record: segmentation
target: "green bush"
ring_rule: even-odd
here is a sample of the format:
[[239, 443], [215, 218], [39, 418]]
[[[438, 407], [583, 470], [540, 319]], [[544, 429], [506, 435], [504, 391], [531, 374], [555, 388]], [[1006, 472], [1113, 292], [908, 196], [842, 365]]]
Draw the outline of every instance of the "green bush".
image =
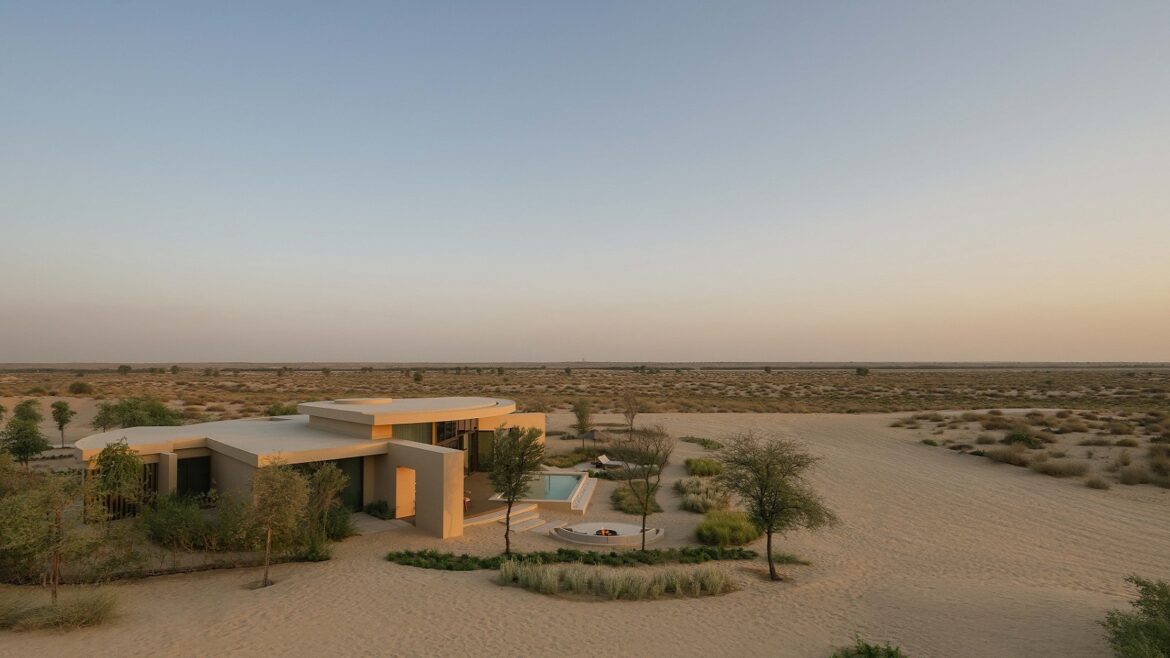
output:
[[603, 451], [592, 447], [582, 448], [578, 447], [568, 453], [556, 455], [546, 455], [544, 463], [557, 468], [570, 468], [582, 462], [589, 462], [595, 460]]
[[[159, 497], [153, 506], [144, 509], [140, 521], [147, 536], [154, 542], [162, 547], [176, 550], [235, 551], [254, 550], [258, 545], [258, 539], [251, 525], [246, 504], [235, 497], [210, 498], [206, 499], [169, 495]], [[205, 510], [203, 503], [216, 504], [216, 510]]]
[[[512, 554], [511, 559], [523, 563], [546, 564], [577, 563], [591, 565], [618, 567], [668, 564], [694, 564], [722, 560], [749, 560], [757, 557], [756, 552], [742, 548], [710, 547], [685, 547], [681, 548], [600, 552], [563, 548], [553, 551]], [[485, 557], [444, 553], [428, 549], [420, 551], [397, 551], [386, 554], [386, 560], [399, 564], [431, 569], [461, 571], [485, 569], [498, 569], [505, 556], [491, 556]]]
[[718, 475], [723, 472], [723, 464], [717, 460], [706, 458], [689, 458], [685, 460], [685, 467], [688, 475], [704, 477]]
[[699, 542], [708, 545], [722, 546], [747, 544], [760, 537], [761, 533], [757, 526], [750, 521], [746, 514], [740, 511], [719, 510], [708, 512], [696, 529], [696, 536]]
[[863, 640], [860, 638], [856, 638], [854, 646], [844, 649], [838, 651], [833, 654], [831, 658], [907, 658], [900, 648], [888, 644], [880, 645], [872, 644]]
[[[642, 504], [635, 492], [635, 488], [639, 491], [644, 490], [646, 484], [642, 481], [635, 481], [618, 487], [611, 496], [611, 500], [614, 509], [629, 514], [642, 515]], [[656, 498], [656, 490], [651, 495], [649, 503], [649, 513], [655, 513], [664, 511]]]
[[936, 447], [940, 445], [936, 440], [928, 438], [922, 439], [921, 443], [925, 445], [932, 446]]
[[1044, 442], [1041, 438], [1026, 431], [1020, 430], [1015, 430], [1008, 433], [1004, 438], [999, 442], [1006, 445], [1020, 444], [1028, 448], [1039, 448], [1043, 446]]
[[297, 405], [293, 404], [279, 403], [273, 403], [266, 408], [263, 415], [270, 416], [281, 416], [296, 415], [298, 412]]
[[379, 519], [388, 520], [393, 518], [393, 512], [386, 501], [382, 500], [378, 500], [368, 504], [364, 508], [364, 512], [369, 515]]
[[1120, 658], [1170, 658], [1170, 584], [1164, 581], [1150, 581], [1134, 575], [1126, 579], [1138, 589], [1138, 598], [1130, 603], [1135, 609], [1131, 612], [1111, 610], [1103, 623], [1107, 636], [1116, 656]]
[[99, 625], [111, 617], [116, 609], [116, 599], [112, 593], [98, 591], [85, 593], [70, 597], [66, 596], [56, 605], [34, 605], [14, 596], [0, 599], [0, 629], [11, 629], [19, 631], [47, 629], [66, 630]]
[[70, 394], [78, 395], [87, 394], [92, 394], [94, 389], [91, 384], [84, 382], [74, 382], [69, 385], [68, 390]]
[[340, 541], [346, 538], [357, 534], [357, 528], [353, 520], [351, 511], [347, 508], [343, 506], [331, 508], [326, 516], [325, 531], [325, 536], [331, 541]]
[[717, 450], [723, 447], [722, 442], [707, 438], [690, 436], [680, 437], [680, 441], [697, 444], [708, 450]]

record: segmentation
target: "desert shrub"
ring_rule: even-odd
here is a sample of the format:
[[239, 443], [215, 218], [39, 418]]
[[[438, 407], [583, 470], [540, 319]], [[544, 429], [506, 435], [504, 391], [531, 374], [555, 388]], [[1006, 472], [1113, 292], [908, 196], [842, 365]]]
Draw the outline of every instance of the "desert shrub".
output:
[[1170, 458], [1162, 457], [1150, 457], [1148, 466], [1150, 471], [1155, 475], [1165, 477], [1170, 475]]
[[1055, 459], [1061, 459], [1066, 457], [1067, 453], [1062, 450], [1048, 450], [1047, 453], [1048, 457]]
[[[296, 404], [274, 403], [264, 409], [264, 415], [269, 416], [282, 416], [295, 415], [298, 413]], [[213, 410], [209, 408], [208, 410]]]
[[0, 599], [0, 628], [7, 628], [19, 631], [47, 629], [66, 630], [99, 625], [113, 616], [116, 606], [116, 599], [112, 593], [101, 591], [81, 593], [71, 597], [64, 597], [57, 605], [34, 605], [15, 597]]
[[1122, 447], [1135, 448], [1139, 446], [1139, 442], [1134, 438], [1124, 438], [1114, 441], [1113, 444], [1115, 446]]
[[393, 518], [393, 512], [386, 501], [381, 500], [366, 504], [363, 511], [367, 514], [376, 518], [387, 520]]
[[1135, 576], [1131, 576], [1126, 580], [1138, 589], [1138, 598], [1131, 602], [1133, 611], [1110, 610], [1102, 623], [1115, 654], [1120, 658], [1165, 658], [1170, 656], [1170, 584], [1164, 581], [1151, 581]]
[[720, 442], [709, 438], [689, 436], [679, 438], [681, 441], [685, 442], [698, 444], [707, 450], [718, 450], [724, 445]]
[[1129, 423], [1121, 421], [1112, 421], [1107, 423], [1105, 428], [1109, 434], [1116, 435], [1126, 435], [1134, 433], [1134, 426]]
[[70, 394], [79, 395], [88, 394], [92, 394], [94, 390], [93, 386], [86, 382], [74, 382], [69, 385], [68, 390]]
[[1054, 477], [1060, 477], [1083, 476], [1088, 470], [1088, 464], [1084, 462], [1067, 460], [1046, 460], [1042, 461], [1033, 461], [1028, 465], [1032, 470], [1042, 474]]
[[1159, 445], [1150, 445], [1147, 455], [1150, 460], [1158, 459], [1170, 459], [1170, 445]]
[[1105, 479], [1098, 476], [1094, 476], [1087, 479], [1085, 482], [1086, 487], [1099, 490], [1107, 490], [1111, 488], [1109, 483]]
[[1009, 464], [1014, 466], [1027, 467], [1031, 461], [1030, 457], [1022, 447], [990, 449], [984, 452], [986, 457], [996, 462]]
[[[547, 564], [578, 564], [617, 567], [670, 564], [698, 564], [710, 561], [729, 560], [749, 560], [757, 557], [757, 552], [737, 547], [685, 547], [679, 548], [601, 552], [562, 548], [552, 551], [511, 554], [511, 560], [522, 563]], [[397, 551], [386, 554], [386, 560], [402, 565], [441, 570], [490, 570], [499, 568], [505, 556], [491, 556], [485, 557], [444, 553], [428, 549], [421, 551]]]
[[762, 535], [759, 529], [742, 511], [716, 510], [707, 513], [702, 521], [696, 528], [696, 538], [702, 544], [719, 546], [738, 545], [747, 544], [757, 539]]
[[[145, 508], [139, 520], [148, 538], [159, 546], [175, 550], [238, 551], [255, 549], [258, 539], [251, 524], [246, 503], [233, 497], [204, 499], [171, 495], [158, 497], [153, 506]], [[203, 510], [204, 502], [216, 503], [216, 510]]]
[[326, 517], [324, 527], [326, 538], [331, 541], [339, 541], [357, 534], [357, 528], [353, 520], [351, 511], [342, 505], [329, 510]]
[[872, 644], [857, 637], [853, 646], [848, 648], [842, 649], [834, 653], [831, 658], [907, 658], [905, 653], [898, 647], [887, 644], [881, 645]]
[[1040, 437], [1026, 431], [1020, 430], [1016, 430], [1009, 433], [999, 442], [1006, 445], [1011, 445], [1018, 444], [1033, 449], [1042, 447], [1044, 442]]
[[980, 445], [985, 445], [992, 444], [996, 442], [996, 438], [994, 436], [987, 434], [980, 434], [976, 439], [976, 443]]
[[712, 476], [719, 475], [723, 470], [723, 464], [717, 460], [705, 458], [689, 458], [685, 460], [685, 467], [688, 475], [693, 476]]
[[1142, 465], [1130, 465], [1119, 470], [1118, 477], [1120, 483], [1126, 485], [1131, 485], [1144, 484], [1148, 482], [1149, 476], [1146, 468]]
[[1082, 440], [1077, 445], [1084, 446], [1088, 446], [1105, 447], [1110, 446], [1113, 444], [1111, 440], [1101, 437], [1095, 437]]
[[[642, 481], [634, 481], [618, 487], [611, 496], [611, 501], [615, 510], [630, 514], [641, 515], [643, 510], [639, 498], [632, 487], [637, 487], [639, 491], [644, 490], [646, 483]], [[649, 509], [650, 513], [656, 513], [664, 511], [657, 500], [655, 491], [650, 499]]]
[[569, 593], [594, 596], [611, 600], [639, 600], [656, 599], [663, 596], [686, 597], [712, 596], [734, 591], [735, 585], [726, 573], [708, 568], [689, 570], [674, 569], [652, 573], [616, 572], [599, 569], [589, 569], [579, 565], [562, 566], [505, 560], [500, 566], [497, 583], [506, 586], [516, 586], [543, 594]]
[[559, 468], [570, 468], [582, 462], [593, 461], [604, 451], [592, 447], [582, 448], [578, 447], [568, 453], [557, 455], [546, 455], [544, 463], [551, 466]]
[[936, 440], [928, 438], [921, 440], [921, 444], [922, 443], [929, 446], [934, 446], [936, 447], [940, 445]]

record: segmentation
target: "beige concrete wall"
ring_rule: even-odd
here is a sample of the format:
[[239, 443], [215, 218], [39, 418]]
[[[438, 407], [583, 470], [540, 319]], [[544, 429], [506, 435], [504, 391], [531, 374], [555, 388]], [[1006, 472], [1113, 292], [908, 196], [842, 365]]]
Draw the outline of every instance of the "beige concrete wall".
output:
[[[416, 528], [444, 538], [461, 536], [463, 532], [463, 451], [403, 441], [392, 441], [388, 444], [387, 469], [378, 476], [388, 476], [392, 481], [390, 487], [394, 492], [394, 505], [397, 510], [408, 509], [413, 495]], [[414, 479], [414, 487], [406, 486], [412, 471]]]
[[219, 492], [237, 494], [244, 498], [251, 496], [251, 485], [255, 467], [218, 452], [211, 452], [211, 476], [213, 488]]
[[479, 419], [478, 426], [481, 431], [493, 431], [501, 427], [508, 428], [518, 427], [523, 428], [536, 427], [540, 429], [542, 435], [541, 440], [545, 439], [546, 425], [546, 418], [544, 413], [534, 412], [516, 413], [500, 416]]
[[177, 474], [178, 454], [171, 452], [158, 453], [157, 482], [157, 493], [161, 495], [171, 494], [175, 492], [177, 488]]
[[386, 439], [391, 438], [391, 425], [374, 426], [322, 417], [318, 416], [309, 416], [309, 426], [325, 431], [337, 433], [357, 438], [376, 439]]
[[404, 518], [416, 515], [416, 497], [417, 475], [413, 468], [392, 465], [394, 486], [394, 518]]

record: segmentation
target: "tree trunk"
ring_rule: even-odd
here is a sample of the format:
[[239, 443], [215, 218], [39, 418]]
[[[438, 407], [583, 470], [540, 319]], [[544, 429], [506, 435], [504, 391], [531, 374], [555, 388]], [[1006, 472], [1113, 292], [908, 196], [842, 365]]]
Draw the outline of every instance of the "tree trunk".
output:
[[769, 567], [769, 571], [770, 579], [774, 581], [781, 580], [776, 570], [773, 555], [772, 547], [773, 533], [769, 530], [766, 534], [767, 538], [766, 545], [767, 555], [767, 559]]
[[65, 445], [65, 440], [64, 427], [60, 428], [61, 436], [61, 447], [63, 450], [66, 446]]
[[264, 573], [262, 582], [262, 586], [266, 587], [271, 584], [269, 577], [270, 557], [272, 538], [272, 530], [270, 526], [266, 532], [265, 556]]
[[513, 503], [513, 501], [509, 498], [507, 505], [505, 521], [505, 555], [510, 555], [510, 519]]

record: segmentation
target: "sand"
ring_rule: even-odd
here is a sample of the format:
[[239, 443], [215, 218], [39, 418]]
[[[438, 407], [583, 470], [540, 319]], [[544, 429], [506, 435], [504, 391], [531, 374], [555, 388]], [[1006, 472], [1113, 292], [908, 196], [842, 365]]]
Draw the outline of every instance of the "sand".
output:
[[[381, 559], [386, 550], [440, 545], [449, 551], [490, 553], [502, 548], [501, 526], [474, 527], [461, 539], [440, 542], [409, 529], [353, 538], [337, 546], [333, 561], [276, 566], [276, 586], [255, 592], [242, 587], [257, 575], [254, 570], [222, 571], [111, 585], [120, 598], [121, 616], [103, 627], [66, 633], [0, 634], [0, 655], [423, 655], [583, 654], [826, 656], [857, 634], [872, 640], [897, 642], [912, 656], [1109, 656], [1098, 622], [1108, 608], [1125, 606], [1130, 594], [1123, 580], [1127, 574], [1170, 577], [1170, 491], [1149, 487], [1116, 487], [1108, 492], [920, 444], [912, 433], [887, 427], [892, 415], [645, 414], [638, 423], [662, 423], [674, 433], [717, 437], [754, 426], [803, 440], [825, 459], [813, 482], [844, 521], [840, 527], [815, 534], [796, 533], [778, 546], [812, 561], [812, 567], [784, 567], [793, 580], [776, 585], [759, 578], [763, 564], [724, 563], [742, 587], [737, 593], [703, 600], [640, 602], [586, 602], [553, 598], [492, 584], [490, 572], [446, 573], [393, 565]], [[669, 533], [662, 546], [685, 544], [699, 515], [678, 511], [673, 492], [661, 500], [668, 511], [651, 519]], [[630, 519], [608, 509], [609, 483], [603, 483], [586, 519]], [[563, 546], [550, 538], [520, 532], [517, 550]], [[681, 443], [667, 477], [679, 477], [683, 458], [703, 453], [697, 445]], [[550, 428], [565, 427], [568, 417], [554, 414]], [[572, 445], [552, 437], [549, 445], [562, 450]]]

